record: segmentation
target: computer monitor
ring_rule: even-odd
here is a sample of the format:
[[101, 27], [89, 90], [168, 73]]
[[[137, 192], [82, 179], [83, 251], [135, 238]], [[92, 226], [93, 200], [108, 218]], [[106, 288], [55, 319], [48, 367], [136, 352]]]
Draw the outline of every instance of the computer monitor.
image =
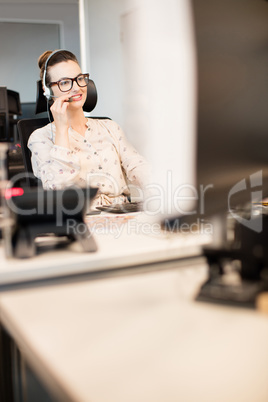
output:
[[[196, 209], [197, 213], [181, 217], [180, 224], [196, 219], [204, 219], [212, 222], [215, 217], [220, 223], [224, 237], [217, 249], [203, 250], [211, 266], [209, 281], [204, 285], [199, 296], [202, 299], [249, 304], [255, 303], [257, 294], [268, 287], [266, 271], [268, 256], [266, 244], [268, 232], [267, 213], [262, 201], [268, 194], [268, 73], [268, 2], [261, 0], [191, 0], [195, 38], [197, 77], [196, 163], [196, 186], [200, 193]], [[239, 272], [242, 281], [231, 286], [223, 281], [226, 265], [230, 270], [230, 261], [235, 272]], [[234, 240], [228, 243], [226, 224], [227, 218], [232, 220], [234, 228]], [[212, 232], [217, 230], [214, 224]]]
[[[197, 63], [197, 159], [196, 170], [198, 187], [203, 186], [208, 188], [202, 201], [203, 212], [205, 216], [230, 212], [231, 208], [251, 201], [252, 192], [259, 201], [268, 194], [268, 115], [267, 111], [268, 103], [268, 2], [261, 0], [192, 0], [192, 8], [195, 36]], [[201, 207], [199, 202], [199, 213]]]

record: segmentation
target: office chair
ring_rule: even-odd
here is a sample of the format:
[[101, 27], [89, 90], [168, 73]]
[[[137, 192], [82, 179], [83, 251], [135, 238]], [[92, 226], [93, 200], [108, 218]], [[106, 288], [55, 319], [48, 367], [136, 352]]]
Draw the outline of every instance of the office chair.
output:
[[7, 89], [6, 87], [0, 86], [0, 142], [12, 142], [16, 140], [16, 128], [18, 120], [17, 117], [22, 114], [20, 98], [19, 93], [15, 91]]
[[[34, 178], [31, 161], [31, 152], [27, 146], [28, 140], [32, 132], [38, 128], [42, 127], [49, 123], [53, 118], [50, 111], [50, 106], [47, 101], [43, 94], [42, 83], [40, 79], [37, 83], [36, 107], [35, 112], [37, 114], [48, 111], [50, 117], [44, 118], [45, 117], [40, 118], [24, 119], [19, 120], [17, 125], [19, 137], [20, 140], [26, 176], [25, 178], [27, 185], [31, 186], [35, 186], [41, 184], [41, 180]], [[87, 98], [82, 110], [86, 112], [91, 112], [95, 107], [97, 103], [97, 92], [95, 84], [92, 80], [90, 80], [87, 89]], [[91, 117], [98, 119], [106, 119], [109, 117]]]
[[26, 174], [25, 176], [25, 180], [28, 186], [32, 187], [41, 184], [41, 182], [38, 178], [34, 177], [31, 160], [31, 152], [27, 145], [29, 137], [33, 131], [48, 124], [50, 119], [48, 118], [41, 118], [23, 119], [19, 120], [17, 125], [21, 148], [22, 150], [22, 155]]

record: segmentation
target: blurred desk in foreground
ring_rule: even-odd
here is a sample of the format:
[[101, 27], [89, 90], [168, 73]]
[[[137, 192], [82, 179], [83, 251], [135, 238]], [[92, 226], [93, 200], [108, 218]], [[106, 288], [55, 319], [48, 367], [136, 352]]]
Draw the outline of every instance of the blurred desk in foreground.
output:
[[1, 322], [16, 342], [25, 360], [57, 399], [64, 402], [179, 402], [243, 402], [268, 402], [267, 372], [268, 368], [268, 318], [255, 311], [192, 302], [195, 292], [206, 275], [206, 267], [202, 264], [199, 266], [160, 271], [100, 280], [77, 282], [0, 293]]
[[60, 249], [47, 248], [49, 238], [43, 240], [45, 245], [40, 248], [40, 252], [35, 257], [28, 259], [5, 258], [3, 248], [0, 248], [0, 291], [9, 286], [29, 282], [82, 274], [115, 270], [155, 263], [200, 256], [202, 252], [202, 246], [210, 241], [210, 236], [195, 234], [190, 235], [162, 232], [158, 223], [149, 222], [147, 216], [142, 213], [128, 215], [118, 215], [108, 214], [87, 217], [87, 223], [91, 229], [98, 246], [98, 251], [91, 253], [83, 252], [81, 246], [76, 242]]

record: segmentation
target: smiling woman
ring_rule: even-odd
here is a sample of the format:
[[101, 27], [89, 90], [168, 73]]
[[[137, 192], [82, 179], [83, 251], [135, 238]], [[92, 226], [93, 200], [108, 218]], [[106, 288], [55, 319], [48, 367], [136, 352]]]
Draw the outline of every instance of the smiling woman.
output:
[[99, 191], [94, 205], [109, 205], [115, 203], [125, 203], [129, 201], [130, 191], [130, 185], [141, 188], [141, 198], [150, 178], [150, 167], [146, 160], [129, 144], [121, 128], [114, 121], [107, 119], [96, 119], [86, 118], [83, 111], [83, 107], [87, 96], [87, 85], [89, 81], [89, 74], [82, 72], [79, 64], [74, 54], [66, 50], [57, 50], [53, 52], [47, 51], [40, 56], [38, 62], [40, 70], [40, 76], [43, 83], [44, 94], [48, 100], [52, 100], [51, 112], [55, 121], [46, 126], [33, 132], [29, 139], [28, 146], [32, 153], [32, 163], [34, 174], [41, 179], [44, 189], [61, 189], [73, 185], [81, 187], [90, 186], [98, 187]]

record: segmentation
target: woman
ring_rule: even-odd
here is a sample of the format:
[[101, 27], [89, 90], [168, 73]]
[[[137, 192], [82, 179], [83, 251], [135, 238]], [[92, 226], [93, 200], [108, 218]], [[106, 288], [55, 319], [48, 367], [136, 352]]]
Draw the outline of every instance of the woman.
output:
[[35, 176], [40, 178], [45, 189], [61, 189], [73, 185], [98, 187], [99, 191], [93, 205], [109, 205], [115, 203], [127, 203], [130, 195], [128, 183], [144, 189], [149, 179], [149, 166], [145, 159], [128, 143], [122, 130], [114, 121], [107, 119], [91, 119], [84, 116], [83, 108], [87, 95], [88, 74], [83, 74], [75, 55], [65, 50], [58, 50], [53, 52], [49, 51], [44, 52], [39, 58], [38, 63], [40, 70], [40, 77], [43, 82], [44, 95], [54, 100], [50, 109], [52, 113], [54, 121], [46, 126], [34, 131], [29, 138], [28, 146], [32, 153], [32, 165]]

